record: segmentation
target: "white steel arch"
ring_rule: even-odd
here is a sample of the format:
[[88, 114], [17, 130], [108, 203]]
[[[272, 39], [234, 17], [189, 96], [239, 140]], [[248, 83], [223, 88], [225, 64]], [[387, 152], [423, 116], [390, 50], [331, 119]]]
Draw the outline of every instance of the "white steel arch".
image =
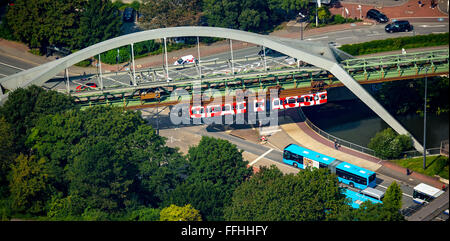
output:
[[[417, 140], [393, 117], [354, 79], [341, 67], [334, 57], [329, 46], [317, 43], [310, 43], [304, 41], [280, 38], [237, 30], [223, 28], [211, 27], [189, 26], [191, 27], [177, 27], [149, 30], [125, 35], [101, 42], [76, 52], [70, 55], [34, 68], [0, 79], [0, 85], [4, 88], [10, 90], [31, 85], [36, 85], [40, 86], [67, 68], [81, 61], [118, 47], [148, 40], [179, 37], [215, 37], [236, 40], [251, 43], [269, 48], [295, 58], [302, 61], [329, 71], [390, 126], [400, 134], [407, 134], [411, 136], [415, 147], [418, 151], [422, 152], [423, 148]], [[8, 94], [0, 95], [0, 104], [4, 102]]]

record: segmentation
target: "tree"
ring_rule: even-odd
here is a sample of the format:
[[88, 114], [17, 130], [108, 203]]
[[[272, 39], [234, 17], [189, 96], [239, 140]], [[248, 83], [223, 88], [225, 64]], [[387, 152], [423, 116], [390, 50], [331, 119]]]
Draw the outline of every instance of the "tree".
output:
[[0, 199], [7, 196], [9, 191], [7, 188], [8, 184], [7, 176], [10, 170], [10, 165], [14, 162], [14, 158], [15, 154], [13, 150], [14, 150], [13, 134], [11, 126], [1, 115], [0, 117], [0, 174]]
[[74, 98], [53, 90], [45, 91], [44, 88], [33, 85], [26, 88], [19, 88], [10, 93], [8, 99], [0, 109], [0, 116], [3, 116], [13, 129], [14, 143], [14, 151], [17, 153], [26, 153], [25, 143], [27, 136], [40, 117], [50, 114], [60, 113], [75, 107]]
[[317, 11], [318, 19], [323, 23], [328, 23], [328, 22], [331, 18], [331, 14], [327, 6], [321, 6]]
[[368, 145], [368, 147], [374, 150], [376, 155], [384, 159], [394, 158], [398, 158], [402, 152], [412, 149], [412, 141], [410, 137], [406, 135], [399, 135], [392, 130], [390, 127], [380, 132], [376, 133], [375, 137], [373, 137]]
[[232, 194], [236, 187], [245, 180], [251, 176], [252, 170], [246, 166], [248, 163], [243, 160], [241, 151], [236, 148], [236, 146], [225, 140], [217, 139], [210, 137], [203, 136], [199, 144], [189, 149], [188, 158], [187, 177], [183, 184], [179, 185], [170, 193], [170, 197], [166, 200], [165, 204], [185, 205], [190, 204], [194, 207], [200, 210], [205, 220], [223, 220], [223, 208], [230, 203]]
[[104, 40], [118, 36], [120, 34], [121, 18], [119, 11], [109, 0], [61, 0], [57, 1], [49, 0], [16, 0], [14, 5], [9, 7], [6, 16], [8, 27], [12, 32], [13, 36], [20, 41], [26, 44], [31, 48], [39, 48], [41, 53], [45, 53], [48, 46], [54, 45], [60, 47], [65, 47], [73, 50], [83, 48]]
[[159, 221], [160, 219], [160, 214], [161, 210], [153, 208], [141, 208], [137, 210], [134, 210], [131, 214], [129, 218], [130, 221]]
[[175, 205], [171, 205], [161, 210], [160, 215], [160, 221], [202, 221], [202, 219], [199, 211], [195, 209], [189, 204], [182, 207], [180, 207]]
[[79, 18], [77, 14], [77, 9], [81, 9], [81, 4], [82, 0], [62, 0], [58, 1], [46, 0], [16, 0], [14, 5], [9, 7], [6, 15], [7, 21], [15, 37], [20, 41], [25, 43], [31, 48], [40, 48], [41, 52], [45, 52], [45, 48], [50, 45], [71, 46], [75, 44], [73, 37], [76, 33], [79, 26]]
[[[40, 118], [28, 138], [27, 143], [38, 157], [44, 157], [49, 160], [46, 164], [49, 175], [49, 181], [54, 189], [53, 195], [58, 197], [54, 202], [56, 207], [68, 197], [77, 197], [77, 203], [72, 202], [71, 211], [64, 212], [76, 216], [83, 215], [90, 218], [104, 218], [102, 213], [115, 214], [131, 210], [135, 210], [139, 207], [157, 207], [182, 180], [185, 175], [186, 159], [175, 149], [165, 146], [165, 138], [158, 136], [152, 127], [146, 124], [139, 112], [131, 111], [125, 111], [121, 108], [96, 106], [83, 111], [73, 110]], [[52, 211], [56, 219], [61, 216], [56, 211]]]
[[45, 210], [45, 202], [49, 195], [48, 178], [47, 170], [46, 170], [44, 158], [38, 159], [34, 156], [28, 156], [21, 154], [16, 159], [14, 164], [12, 165], [10, 185], [11, 197], [13, 201], [12, 208], [17, 211], [34, 213], [35, 214], [42, 214]]
[[402, 205], [402, 191], [399, 186], [395, 181], [391, 183], [391, 184], [387, 189], [385, 195], [383, 199], [383, 207], [385, 214], [384, 220], [387, 221], [400, 221], [404, 220], [403, 216], [400, 213], [400, 212]]
[[367, 201], [361, 204], [359, 209], [355, 209], [349, 214], [351, 215], [346, 216], [344, 220], [350, 221], [404, 221], [404, 218], [400, 211], [402, 204], [402, 192], [398, 184], [394, 181], [388, 188], [383, 199], [383, 203], [374, 203]]
[[199, 20], [200, 2], [199, 0], [144, 0], [140, 6], [140, 11], [143, 15], [144, 21], [148, 23], [150, 29], [157, 28], [179, 26], [193, 25], [197, 25]]
[[80, 10], [79, 25], [80, 26], [77, 30], [77, 34], [73, 36], [78, 40], [74, 47], [78, 49], [84, 48], [114, 37], [119, 36], [122, 23], [119, 10], [112, 4], [110, 0], [89, 0], [84, 3], [84, 5], [81, 12]]
[[241, 184], [234, 192], [231, 205], [226, 207], [225, 212], [225, 219], [229, 221], [306, 221], [337, 220], [340, 213], [349, 209], [345, 196], [341, 191], [336, 176], [330, 174], [328, 169], [307, 169], [302, 171], [295, 175], [293, 174], [283, 175], [274, 165], [269, 168], [263, 168], [249, 180]]

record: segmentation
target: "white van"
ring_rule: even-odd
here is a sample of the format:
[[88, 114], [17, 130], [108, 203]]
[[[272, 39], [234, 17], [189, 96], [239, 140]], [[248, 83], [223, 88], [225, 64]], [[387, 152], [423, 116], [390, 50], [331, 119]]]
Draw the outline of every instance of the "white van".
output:
[[366, 188], [360, 191], [361, 194], [365, 195], [378, 200], [381, 201], [384, 196], [385, 192], [369, 187]]
[[192, 64], [196, 62], [197, 61], [193, 55], [188, 55], [181, 57], [181, 58], [174, 62], [174, 66], [175, 65]]
[[414, 187], [413, 196], [413, 201], [420, 204], [428, 203], [430, 202], [445, 192], [441, 190], [423, 183], [421, 183]]

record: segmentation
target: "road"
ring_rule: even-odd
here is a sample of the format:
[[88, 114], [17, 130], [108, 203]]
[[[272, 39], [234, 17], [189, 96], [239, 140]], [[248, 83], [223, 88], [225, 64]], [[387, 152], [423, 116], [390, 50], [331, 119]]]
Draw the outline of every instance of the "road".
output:
[[[407, 33], [397, 33], [389, 34], [384, 31], [384, 25], [359, 26], [355, 26], [355, 29], [346, 30], [334, 32], [329, 32], [312, 36], [305, 37], [305, 41], [317, 42], [316, 41], [327, 43], [330, 42], [336, 42], [337, 46], [344, 44], [359, 43], [368, 41], [395, 37], [406, 36], [420, 35], [434, 33], [441, 33], [448, 32], [449, 25], [447, 20], [446, 22], [435, 22], [413, 23], [414, 31]], [[0, 77], [4, 77], [24, 69], [28, 69], [37, 65], [23, 59], [16, 58], [12, 58], [0, 51]], [[255, 57], [260, 49], [259, 47], [251, 47], [233, 51], [233, 55], [235, 59], [250, 57]], [[210, 56], [201, 56], [201, 61], [208, 61], [213, 59], [226, 60], [230, 59], [230, 52], [225, 52], [223, 53]]]
[[[197, 145], [202, 136], [209, 136], [222, 139], [227, 140], [236, 145], [238, 149], [243, 150], [243, 154], [249, 162], [251, 164], [256, 166], [261, 165], [275, 165], [284, 173], [295, 173], [301, 170], [282, 162], [282, 148], [276, 146], [285, 146], [285, 144], [275, 145], [270, 143], [265, 145], [259, 144], [231, 135], [220, 126], [214, 127], [209, 127], [205, 124], [201, 125], [173, 125], [167, 115], [168, 107], [164, 110], [159, 109], [160, 115], [158, 116], [159, 122], [158, 124], [160, 136], [161, 135], [167, 138], [167, 144], [172, 147], [178, 147], [182, 152], [186, 153], [190, 146]], [[376, 189], [384, 191], [395, 181], [399, 184], [403, 193], [402, 204], [402, 209], [404, 209], [405, 213], [412, 212], [416, 205], [412, 200], [413, 186], [385, 175], [377, 173], [377, 184]], [[144, 118], [146, 118], [152, 126], [156, 127], [156, 109], [149, 108], [142, 110]], [[294, 142], [285, 134], [281, 134], [287, 137], [282, 136], [283, 143]]]

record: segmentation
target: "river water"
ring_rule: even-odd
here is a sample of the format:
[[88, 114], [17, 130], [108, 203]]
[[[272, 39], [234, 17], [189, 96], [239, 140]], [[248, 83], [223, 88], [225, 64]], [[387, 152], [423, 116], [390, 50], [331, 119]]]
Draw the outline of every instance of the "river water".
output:
[[[319, 106], [308, 107], [302, 109], [307, 117], [318, 127], [328, 133], [337, 137], [362, 146], [367, 147], [370, 140], [378, 132], [389, 127], [386, 123], [359, 99], [344, 101], [332, 102]], [[427, 113], [427, 132], [426, 149], [431, 148], [440, 147], [441, 141], [449, 139], [449, 113], [438, 115]], [[424, 121], [423, 116], [417, 115], [411, 115], [405, 116], [393, 115], [423, 146], [423, 125]]]

